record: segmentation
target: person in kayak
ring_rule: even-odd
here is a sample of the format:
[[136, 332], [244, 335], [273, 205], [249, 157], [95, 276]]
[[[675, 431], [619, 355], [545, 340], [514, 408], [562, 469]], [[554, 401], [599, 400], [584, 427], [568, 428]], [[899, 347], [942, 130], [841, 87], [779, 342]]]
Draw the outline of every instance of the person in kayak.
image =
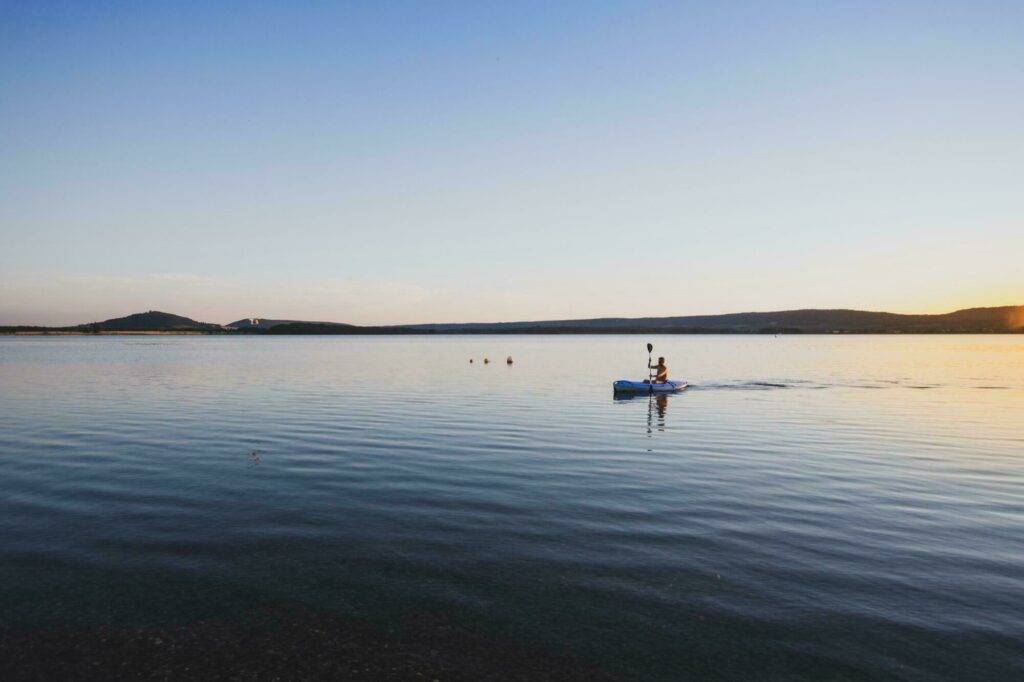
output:
[[662, 384], [668, 382], [668, 368], [665, 362], [665, 357], [659, 357], [657, 365], [652, 367], [649, 362], [648, 368], [657, 370], [652, 383]]

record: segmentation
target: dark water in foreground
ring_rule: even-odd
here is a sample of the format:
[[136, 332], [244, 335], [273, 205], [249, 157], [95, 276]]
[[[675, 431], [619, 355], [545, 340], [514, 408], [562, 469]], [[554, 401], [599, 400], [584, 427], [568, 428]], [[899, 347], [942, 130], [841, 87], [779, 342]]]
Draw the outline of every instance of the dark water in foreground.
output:
[[0, 338], [0, 626], [24, 629], [181, 626], [285, 605], [389, 627], [428, 614], [495, 643], [573, 657], [607, 673], [646, 679], [1024, 679], [1024, 337], [654, 337], [676, 377], [695, 385], [665, 402], [612, 399], [611, 380], [644, 375], [646, 337], [497, 337], [424, 338], [273, 338], [185, 337]]

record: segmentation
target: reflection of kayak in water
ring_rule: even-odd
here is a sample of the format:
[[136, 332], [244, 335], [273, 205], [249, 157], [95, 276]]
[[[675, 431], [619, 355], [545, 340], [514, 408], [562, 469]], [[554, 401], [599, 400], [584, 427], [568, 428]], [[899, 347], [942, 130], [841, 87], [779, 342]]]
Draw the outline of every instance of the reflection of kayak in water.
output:
[[684, 381], [669, 381], [662, 383], [651, 383], [647, 381], [636, 381], [620, 380], [613, 383], [613, 390], [617, 393], [667, 393], [679, 391], [687, 388], [688, 383]]

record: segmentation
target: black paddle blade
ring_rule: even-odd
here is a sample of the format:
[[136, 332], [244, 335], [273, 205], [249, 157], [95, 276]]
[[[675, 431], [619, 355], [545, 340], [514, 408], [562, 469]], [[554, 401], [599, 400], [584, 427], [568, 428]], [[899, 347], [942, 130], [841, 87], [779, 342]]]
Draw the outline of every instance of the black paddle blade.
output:
[[647, 343], [647, 349], [650, 354], [653, 350], [653, 344], [649, 343]]

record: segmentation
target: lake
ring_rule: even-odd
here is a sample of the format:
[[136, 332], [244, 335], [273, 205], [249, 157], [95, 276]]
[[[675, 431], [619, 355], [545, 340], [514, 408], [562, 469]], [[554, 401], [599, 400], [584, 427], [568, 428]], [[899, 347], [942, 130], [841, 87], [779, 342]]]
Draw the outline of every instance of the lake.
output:
[[[120, 658], [147, 655], [183, 677], [182, 650], [217, 657], [213, 646], [188, 632], [216, 633], [236, 664], [315, 672], [308, 646], [330, 667], [346, 656], [377, 676], [401, 679], [416, 666], [456, 679], [507, 672], [510, 678], [604, 675], [624, 679], [1024, 679], [1024, 336], [892, 336], [823, 336], [61, 337], [0, 337], [0, 670], [7, 679], [46, 670], [107, 677]], [[612, 380], [646, 377], [647, 340], [690, 389], [662, 400], [612, 398]], [[355, 633], [346, 650], [333, 639], [341, 630]], [[398, 653], [385, 661], [382, 641]]]

